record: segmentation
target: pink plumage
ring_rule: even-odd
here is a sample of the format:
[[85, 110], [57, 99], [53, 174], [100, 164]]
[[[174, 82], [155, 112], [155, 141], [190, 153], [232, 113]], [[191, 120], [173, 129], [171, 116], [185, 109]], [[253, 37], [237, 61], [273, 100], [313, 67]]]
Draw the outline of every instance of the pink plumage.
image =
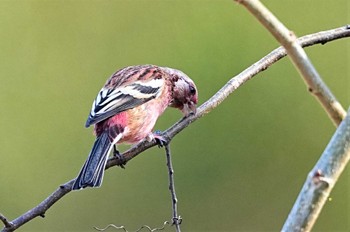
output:
[[196, 106], [198, 97], [198, 93], [195, 84], [187, 75], [180, 71], [175, 69], [164, 67], [160, 67], [153, 65], [141, 65], [127, 67], [118, 71], [111, 76], [100, 91], [92, 105], [91, 111], [85, 126], [95, 125], [94, 131], [96, 136], [96, 140], [92, 149], [72, 188], [74, 190], [88, 187], [99, 187], [102, 182], [104, 170], [108, 157], [108, 155], [115, 144], [123, 143], [127, 143], [131, 144], [136, 143], [148, 137], [152, 137], [152, 130], [158, 118], [168, 106], [178, 108], [186, 116], [196, 112]]

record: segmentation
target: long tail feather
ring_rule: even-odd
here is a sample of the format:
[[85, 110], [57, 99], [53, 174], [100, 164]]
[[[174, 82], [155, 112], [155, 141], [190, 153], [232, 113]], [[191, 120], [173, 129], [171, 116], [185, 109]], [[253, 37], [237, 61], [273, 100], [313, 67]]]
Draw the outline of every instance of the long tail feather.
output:
[[101, 185], [104, 173], [104, 171], [108, 156], [108, 154], [112, 146], [112, 144], [109, 139], [107, 133], [102, 133], [96, 140], [90, 153], [86, 161], [74, 183], [71, 190], [78, 190], [82, 188], [89, 187], [98, 187]]

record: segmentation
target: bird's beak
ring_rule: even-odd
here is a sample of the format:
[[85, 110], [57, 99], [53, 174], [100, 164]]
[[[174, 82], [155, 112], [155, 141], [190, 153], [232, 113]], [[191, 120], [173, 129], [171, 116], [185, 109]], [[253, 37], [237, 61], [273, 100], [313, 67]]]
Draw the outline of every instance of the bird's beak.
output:
[[195, 115], [197, 111], [197, 107], [196, 104], [195, 104], [192, 102], [190, 102], [189, 106], [191, 113]]
[[196, 114], [197, 108], [195, 103], [194, 105], [194, 103], [190, 101], [190, 103], [189, 101], [186, 105], [185, 103], [184, 106], [182, 110], [181, 110], [184, 116], [187, 117], [192, 114], [194, 114], [192, 115]]

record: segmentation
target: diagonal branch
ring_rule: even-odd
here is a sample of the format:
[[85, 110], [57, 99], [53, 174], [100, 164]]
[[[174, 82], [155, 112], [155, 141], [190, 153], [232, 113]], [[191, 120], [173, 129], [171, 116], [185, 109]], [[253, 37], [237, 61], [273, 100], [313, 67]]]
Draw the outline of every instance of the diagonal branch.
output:
[[298, 231], [311, 231], [312, 228], [331, 192], [340, 175], [350, 160], [350, 109], [349, 107], [348, 114], [339, 126], [319, 160], [309, 174], [299, 195], [282, 229], [283, 232]]
[[45, 213], [48, 209], [65, 195], [69, 192], [71, 191], [71, 186], [73, 185], [74, 181], [75, 180], [72, 180], [62, 185], [43, 201], [39, 204], [25, 213], [14, 220], [10, 222], [8, 222], [8, 225], [3, 228], [1, 232], [13, 231], [15, 230], [24, 224], [38, 216], [45, 217]]
[[[282, 58], [286, 56], [285, 48], [279, 47], [264, 57], [230, 80], [213, 96], [197, 109], [197, 114], [180, 120], [164, 132], [163, 136], [169, 140], [169, 141], [189, 125], [213, 110], [220, 104], [234, 91], [259, 73], [265, 70]], [[13, 231], [38, 216], [44, 216], [46, 211], [54, 204], [68, 193], [70, 192], [74, 179], [62, 185], [43, 201], [33, 208], [9, 223], [10, 226], [6, 226], [1, 230], [4, 232]], [[317, 44], [324, 44], [328, 42], [346, 37], [350, 37], [350, 30], [347, 26], [330, 30], [308, 35], [300, 38], [298, 40], [303, 47], [311, 46]], [[155, 141], [150, 142], [144, 141], [131, 148], [122, 154], [127, 162], [138, 155], [142, 152], [156, 145]], [[108, 161], [106, 169], [116, 165], [121, 164], [117, 158], [112, 157]]]
[[335, 125], [339, 125], [343, 118], [345, 117], [346, 113], [342, 106], [324, 82], [319, 74], [312, 64], [306, 53], [300, 45], [295, 34], [283, 25], [259, 0], [235, 0], [245, 6], [270, 32], [281, 45], [286, 49], [288, 54], [294, 65], [297, 69], [308, 87], [309, 91], [316, 97], [330, 117]]
[[[279, 47], [246, 69], [236, 76], [231, 79], [214, 95], [197, 109], [197, 114], [181, 120], [168, 129], [164, 132], [165, 136], [170, 140], [190, 124], [211, 111], [224, 101], [228, 96], [230, 94], [248, 81], [256, 75], [270, 67], [270, 66], [287, 55], [286, 51], [283, 47]], [[320, 32], [308, 35], [298, 38], [299, 43], [303, 48], [317, 44], [325, 44], [332, 41], [346, 37], [350, 37], [350, 26], [344, 26], [339, 28]], [[126, 161], [128, 161], [147, 149], [157, 144], [154, 142], [142, 142], [124, 153], [123, 155]], [[111, 158], [107, 164], [107, 168], [120, 164], [117, 159]]]

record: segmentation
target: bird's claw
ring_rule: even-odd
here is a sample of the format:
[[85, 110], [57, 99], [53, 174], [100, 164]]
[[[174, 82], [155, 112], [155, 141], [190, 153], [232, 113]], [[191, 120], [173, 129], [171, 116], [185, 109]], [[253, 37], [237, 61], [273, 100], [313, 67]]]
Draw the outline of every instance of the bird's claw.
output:
[[174, 217], [172, 220], [172, 225], [180, 225], [182, 222], [182, 217], [179, 215], [178, 217]]
[[164, 136], [161, 134], [164, 134], [160, 131], [158, 130], [153, 133], [154, 139], [156, 142], [159, 148], [161, 148], [166, 145], [168, 144], [168, 142]]
[[158, 130], [154, 132], [149, 135], [150, 139], [151, 140], [155, 140], [159, 148], [160, 148], [168, 144], [170, 142], [161, 134], [164, 134], [160, 131]]
[[159, 148], [161, 148], [167, 144], [167, 141], [165, 139], [158, 137], [156, 138], [155, 139], [155, 140]]
[[115, 144], [113, 147], [113, 156], [117, 158], [119, 160], [120, 164], [118, 164], [118, 166], [124, 169], [125, 169], [126, 161], [123, 155], [122, 156], [118, 150], [117, 151]]

